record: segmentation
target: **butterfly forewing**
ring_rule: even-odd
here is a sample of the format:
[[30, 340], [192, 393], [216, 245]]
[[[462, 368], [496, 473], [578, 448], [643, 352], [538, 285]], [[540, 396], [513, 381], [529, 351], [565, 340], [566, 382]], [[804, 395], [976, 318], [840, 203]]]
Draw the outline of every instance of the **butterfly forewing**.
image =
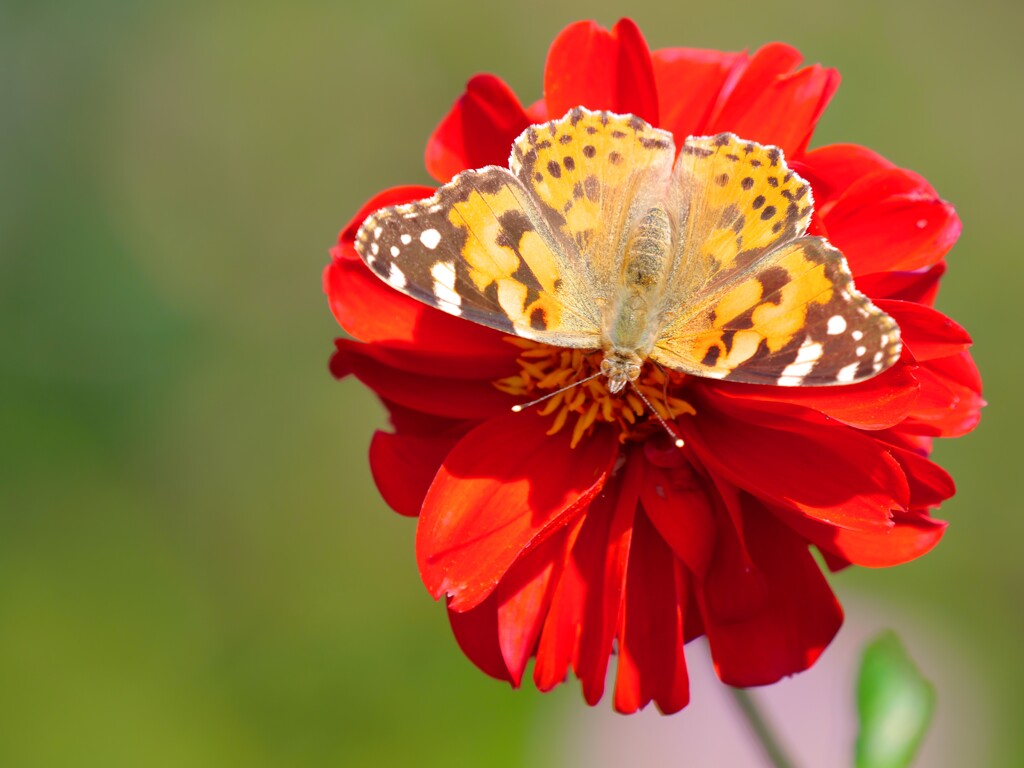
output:
[[366, 218], [357, 235], [355, 247], [369, 267], [390, 285], [412, 297], [448, 313], [509, 333], [562, 346], [596, 348], [600, 346], [599, 320], [593, 309], [563, 279], [570, 268], [562, 247], [530, 193], [507, 169], [489, 167], [457, 175], [430, 199], [383, 209]]
[[529, 128], [515, 141], [509, 166], [539, 202], [554, 230], [561, 236], [572, 261], [572, 271], [566, 278], [576, 291], [604, 309], [619, 286], [625, 246], [631, 232], [650, 206], [663, 203], [674, 159], [674, 143], [670, 133], [654, 128], [636, 116], [589, 111], [578, 106], [561, 119]]
[[671, 206], [680, 218], [677, 237], [678, 290], [691, 294], [711, 290], [737, 272], [749, 267], [775, 246], [804, 234], [810, 221], [812, 203], [809, 184], [786, 167], [782, 152], [778, 148], [745, 141], [727, 133], [709, 137], [689, 137], [682, 148], [673, 173], [670, 194]]

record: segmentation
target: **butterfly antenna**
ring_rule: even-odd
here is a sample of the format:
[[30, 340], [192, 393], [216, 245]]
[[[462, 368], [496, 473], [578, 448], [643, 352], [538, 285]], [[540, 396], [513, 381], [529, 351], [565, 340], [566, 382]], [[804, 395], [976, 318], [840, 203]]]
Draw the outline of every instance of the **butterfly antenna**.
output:
[[670, 426], [657, 411], [635, 383], [629, 382], [634, 392], [635, 392], [673, 440], [674, 444], [677, 448], [681, 448], [685, 445], [683, 439]]
[[512, 411], [517, 413], [542, 402], [557, 395], [575, 387], [583, 384], [604, 374], [600, 371], [588, 377], [570, 384], [552, 392], [542, 397], [524, 404], [519, 404], [512, 406]]

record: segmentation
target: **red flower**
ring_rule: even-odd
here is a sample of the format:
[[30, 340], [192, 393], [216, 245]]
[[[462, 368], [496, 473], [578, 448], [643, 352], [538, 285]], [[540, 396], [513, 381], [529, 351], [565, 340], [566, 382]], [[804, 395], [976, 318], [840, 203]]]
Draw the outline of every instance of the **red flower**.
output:
[[920, 556], [936, 545], [946, 526], [929, 513], [955, 491], [949, 475], [927, 459], [933, 438], [963, 435], [979, 422], [981, 384], [964, 330], [932, 308], [947, 254], [961, 231], [957, 216], [924, 179], [855, 144], [806, 150], [813, 128], [839, 83], [838, 72], [818, 66], [799, 68], [799, 52], [778, 43], [751, 54], [676, 48], [650, 52], [635, 24], [625, 19], [609, 31], [587, 21], [562, 31], [548, 55], [543, 100], [527, 107], [494, 75], [477, 75], [429, 140], [426, 167], [442, 183], [463, 169], [506, 164], [513, 139], [529, 125], [581, 106], [637, 115], [683, 139], [723, 131], [783, 148], [792, 168], [812, 184], [816, 208], [811, 228], [845, 252], [859, 288], [900, 324], [905, 352], [895, 367], [863, 383], [829, 388], [759, 387], [691, 377], [669, 383], [683, 450], [627, 406], [589, 398], [588, 390], [517, 415], [508, 410], [548, 375], [554, 383], [581, 352], [523, 342], [435, 310], [395, 292], [368, 271], [352, 247], [356, 230], [366, 214], [386, 205], [417, 200], [434, 192], [425, 186], [391, 189], [370, 200], [343, 231], [325, 274], [325, 289], [337, 321], [358, 341], [340, 340], [330, 366], [337, 377], [353, 375], [376, 392], [390, 410], [393, 432], [378, 432], [369, 448], [372, 471], [384, 498], [398, 513], [419, 517], [416, 546], [421, 576], [432, 596], [447, 596], [451, 624], [461, 648], [481, 669], [518, 687], [532, 656], [535, 685], [550, 690], [574, 670], [589, 704], [601, 699], [610, 655], [618, 650], [615, 709], [631, 713], [653, 700], [663, 712], [675, 712], [689, 701], [684, 642], [706, 633], [720, 679], [735, 686], [767, 684], [811, 666], [839, 629], [843, 614], [808, 548], [817, 547], [830, 567], [896, 565]]

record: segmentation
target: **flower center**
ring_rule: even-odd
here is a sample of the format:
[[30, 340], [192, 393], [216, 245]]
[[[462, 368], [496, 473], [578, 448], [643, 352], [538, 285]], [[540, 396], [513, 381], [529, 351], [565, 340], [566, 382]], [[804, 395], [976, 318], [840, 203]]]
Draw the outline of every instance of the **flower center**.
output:
[[665, 370], [653, 364], [645, 364], [638, 378], [626, 389], [616, 394], [610, 393], [607, 376], [593, 376], [600, 371], [604, 352], [557, 347], [517, 337], [507, 337], [507, 341], [522, 349], [517, 361], [520, 367], [518, 374], [493, 382], [496, 388], [511, 395], [536, 399], [557, 392], [538, 406], [540, 415], [553, 415], [552, 425], [547, 434], [552, 435], [571, 425], [573, 448], [599, 424], [606, 423], [618, 429], [620, 442], [643, 440], [663, 428], [633, 388], [639, 389], [650, 405], [663, 420], [670, 421], [683, 414], [694, 414], [695, 410], [688, 402], [672, 394], [685, 380], [686, 374]]

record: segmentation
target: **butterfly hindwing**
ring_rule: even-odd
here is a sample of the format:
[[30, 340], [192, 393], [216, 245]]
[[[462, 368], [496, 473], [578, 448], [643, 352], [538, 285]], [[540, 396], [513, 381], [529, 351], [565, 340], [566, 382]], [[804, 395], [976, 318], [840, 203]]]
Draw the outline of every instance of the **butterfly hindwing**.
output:
[[753, 269], [745, 270], [722, 284], [710, 299], [702, 302], [704, 309], [684, 321], [678, 320], [664, 329], [650, 357], [668, 367], [702, 376], [748, 383], [787, 386], [819, 386], [851, 383], [872, 377], [897, 361], [902, 348], [897, 324], [855, 289], [844, 256], [820, 237], [802, 237], [782, 245], [760, 258]]
[[562, 281], [568, 267], [565, 254], [528, 191], [507, 169], [489, 167], [460, 174], [428, 200], [378, 210], [364, 221], [356, 237], [356, 249], [370, 268], [394, 288], [438, 309], [511, 334], [568, 347], [600, 347], [599, 317]]

